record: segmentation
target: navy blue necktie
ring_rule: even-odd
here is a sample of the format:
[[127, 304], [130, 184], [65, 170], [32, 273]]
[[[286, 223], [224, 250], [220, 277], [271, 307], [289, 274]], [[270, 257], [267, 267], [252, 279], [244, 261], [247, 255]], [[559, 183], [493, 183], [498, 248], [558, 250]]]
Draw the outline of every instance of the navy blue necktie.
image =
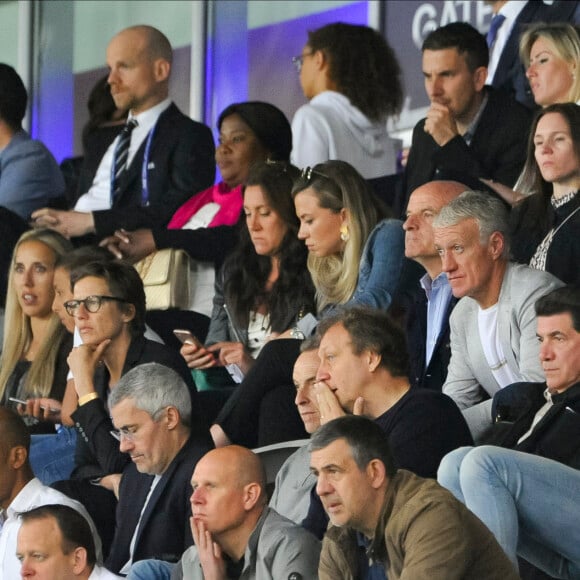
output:
[[120, 178], [127, 168], [127, 163], [132, 131], [139, 123], [134, 119], [130, 119], [121, 131], [119, 140], [114, 155], [114, 174], [113, 199], [116, 199], [120, 190], [119, 181], [120, 183]]
[[499, 29], [503, 23], [506, 17], [501, 14], [495, 14], [492, 19], [489, 30], [486, 37], [487, 44], [490, 50], [492, 48], [495, 42]]

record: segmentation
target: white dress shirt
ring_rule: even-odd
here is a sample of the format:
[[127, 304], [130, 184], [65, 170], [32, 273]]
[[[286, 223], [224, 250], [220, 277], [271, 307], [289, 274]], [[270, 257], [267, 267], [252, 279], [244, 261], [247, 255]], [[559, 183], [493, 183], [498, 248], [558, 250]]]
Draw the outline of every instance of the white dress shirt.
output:
[[505, 46], [520, 13], [527, 3], [527, 0], [510, 0], [497, 12], [506, 18], [499, 29], [494, 43], [489, 55], [488, 75], [485, 84], [492, 85], [494, 76], [500, 59]]
[[88, 580], [111, 580], [122, 579], [123, 577], [117, 575], [102, 567], [97, 565], [94, 568]]
[[0, 533], [0, 580], [14, 580], [20, 578], [21, 564], [16, 557], [17, 537], [21, 522], [18, 514], [43, 505], [54, 504], [66, 505], [78, 511], [89, 522], [95, 543], [98, 562], [102, 560], [102, 551], [100, 538], [92, 520], [84, 507], [78, 502], [58, 491], [42, 484], [40, 480], [34, 478], [27, 484], [14, 499], [6, 511], [7, 518]]
[[[79, 198], [75, 206], [75, 211], [87, 212], [111, 209], [111, 172], [114, 155], [120, 136], [118, 135], [107, 150], [100, 163], [89, 191]], [[151, 108], [135, 116], [129, 115], [129, 119], [134, 118], [139, 124], [132, 130], [127, 162], [127, 167], [129, 167], [135, 155], [162, 113], [171, 105], [171, 99], [167, 98]]]

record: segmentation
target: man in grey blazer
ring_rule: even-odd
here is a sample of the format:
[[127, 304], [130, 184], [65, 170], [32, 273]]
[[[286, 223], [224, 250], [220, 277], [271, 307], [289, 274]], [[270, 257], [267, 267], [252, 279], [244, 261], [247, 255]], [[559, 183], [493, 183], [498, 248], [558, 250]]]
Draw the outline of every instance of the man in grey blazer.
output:
[[551, 274], [509, 262], [508, 211], [503, 202], [486, 193], [467, 191], [444, 207], [434, 221], [435, 243], [454, 296], [461, 299], [451, 315], [451, 358], [443, 390], [462, 409], [476, 443], [491, 424], [491, 398], [500, 389], [515, 382], [544, 380], [539, 354], [534, 305], [538, 298], [563, 284]]

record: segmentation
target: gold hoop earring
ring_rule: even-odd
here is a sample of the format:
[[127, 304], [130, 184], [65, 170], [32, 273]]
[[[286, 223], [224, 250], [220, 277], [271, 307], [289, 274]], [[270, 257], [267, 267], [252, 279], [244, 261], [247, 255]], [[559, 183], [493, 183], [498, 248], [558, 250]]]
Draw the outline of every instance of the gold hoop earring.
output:
[[350, 236], [348, 228], [348, 225], [345, 224], [341, 226], [340, 231], [340, 237], [343, 242], [347, 242], [349, 240]]

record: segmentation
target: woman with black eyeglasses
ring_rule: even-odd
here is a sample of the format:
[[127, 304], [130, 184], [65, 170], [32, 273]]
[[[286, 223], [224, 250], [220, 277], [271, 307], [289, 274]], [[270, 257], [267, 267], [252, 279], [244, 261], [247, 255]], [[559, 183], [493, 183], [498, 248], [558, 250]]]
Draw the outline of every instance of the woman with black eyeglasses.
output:
[[[388, 212], [372, 194], [360, 174], [350, 164], [340, 161], [329, 161], [304, 170], [293, 188], [294, 205], [300, 224], [298, 235], [308, 249], [308, 268], [315, 286], [319, 316], [324, 316], [339, 306], [362, 304], [379, 309], [388, 309], [398, 284], [404, 255], [404, 238], [402, 224], [399, 220], [385, 218]], [[210, 430], [216, 446], [222, 446], [231, 442], [251, 447], [304, 437], [304, 430], [294, 404], [295, 391], [292, 381], [292, 368], [299, 353], [300, 343], [296, 340], [274, 340], [266, 345], [244, 381], [226, 404]], [[291, 338], [304, 338], [316, 327], [316, 320], [305, 316], [286, 337]]]
[[134, 268], [121, 262], [97, 261], [84, 264], [71, 271], [71, 283], [74, 298], [65, 302], [64, 306], [69, 315], [73, 316], [83, 344], [73, 349], [67, 360], [74, 379], [74, 386], [78, 398], [77, 407], [70, 415], [78, 431], [75, 467], [69, 481], [58, 482], [53, 486], [83, 503], [93, 518], [102, 537], [104, 551], [110, 543], [114, 530], [116, 500], [113, 493], [117, 488], [121, 472], [130, 459], [128, 455], [120, 452], [118, 442], [110, 433], [113, 427], [106, 404], [109, 394], [121, 377], [134, 367], [149, 362], [155, 362], [173, 369], [179, 373], [189, 387], [192, 398], [192, 432], [197, 433], [207, 432], [199, 411], [195, 386], [185, 363], [178, 353], [162, 344], [144, 338], [145, 324], [145, 296], [141, 279]]

